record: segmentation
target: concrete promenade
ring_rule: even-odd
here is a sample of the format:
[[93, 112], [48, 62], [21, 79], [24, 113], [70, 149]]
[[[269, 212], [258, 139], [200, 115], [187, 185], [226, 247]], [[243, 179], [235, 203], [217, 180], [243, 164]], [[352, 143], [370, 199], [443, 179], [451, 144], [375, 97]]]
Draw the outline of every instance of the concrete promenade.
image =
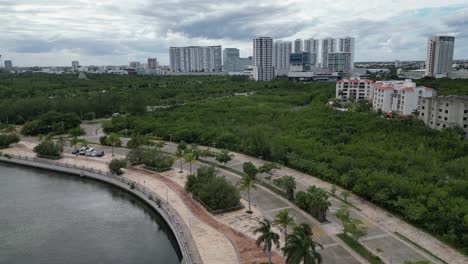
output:
[[[243, 232], [230, 226], [209, 214], [206, 210], [196, 203], [184, 192], [182, 187], [167, 177], [139, 168], [131, 168], [123, 175], [128, 179], [144, 186], [158, 195], [163, 202], [167, 200], [169, 205], [176, 211], [183, 223], [188, 229], [203, 263], [257, 263], [267, 261], [266, 255], [260, 248], [256, 247], [254, 238], [248, 236]], [[64, 164], [73, 164], [79, 167], [83, 166], [87, 167], [91, 167], [96, 170], [107, 171], [107, 163], [110, 159], [108, 154], [106, 159], [98, 159], [64, 154], [64, 158], [53, 162], [58, 162]], [[18, 147], [1, 150], [5, 154], [9, 154], [27, 156], [31, 159], [35, 156], [31, 151], [34, 143], [21, 142]], [[277, 253], [274, 257], [275, 263], [284, 263], [284, 261]], [[123, 156], [116, 156], [116, 158], [123, 158]]]

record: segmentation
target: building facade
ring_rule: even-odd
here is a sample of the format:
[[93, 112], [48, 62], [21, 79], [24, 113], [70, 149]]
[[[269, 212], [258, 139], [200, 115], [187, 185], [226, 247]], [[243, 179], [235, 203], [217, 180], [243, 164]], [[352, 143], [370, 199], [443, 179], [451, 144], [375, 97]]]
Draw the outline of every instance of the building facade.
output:
[[290, 66], [290, 62], [289, 58], [292, 51], [292, 43], [289, 41], [275, 41], [273, 45], [273, 66], [277, 75], [285, 75], [288, 73]]
[[336, 98], [356, 102], [367, 100], [372, 101], [374, 90], [374, 85], [373, 81], [369, 80], [357, 79], [354, 78], [350, 79], [342, 79], [336, 83]]
[[222, 72], [222, 50], [221, 46], [190, 46], [188, 47], [170, 47], [170, 68], [172, 72]]
[[310, 53], [310, 64], [312, 68], [314, 68], [318, 67], [319, 59], [319, 51], [320, 41], [317, 39], [309, 38], [311, 39], [306, 39], [304, 42], [304, 51]]
[[299, 53], [303, 52], [303, 40], [301, 39], [296, 39], [294, 42], [294, 53]]
[[310, 53], [308, 52], [303, 52], [299, 53], [294, 53], [290, 54], [290, 71], [297, 72], [306, 72], [311, 70], [310, 59]]
[[419, 117], [429, 127], [440, 130], [446, 128], [450, 128], [459, 127], [463, 129], [465, 138], [468, 134], [468, 96], [436, 96], [438, 97], [424, 98], [418, 110], [419, 112]]
[[257, 81], [271, 81], [275, 77], [275, 73], [273, 65], [273, 39], [269, 37], [259, 37], [254, 39], [253, 40], [253, 58], [254, 62], [253, 73], [253, 78]]
[[454, 48], [455, 38], [451, 36], [433, 36], [428, 39], [428, 43], [426, 65], [426, 76], [437, 77], [446, 77], [452, 71]]
[[380, 110], [386, 113], [390, 113], [394, 112], [401, 116], [408, 116], [414, 114], [418, 109], [424, 99], [430, 98], [436, 95], [436, 93], [433, 89], [425, 87], [417, 87], [415, 83], [410, 80], [406, 80], [404, 81], [381, 81], [375, 82], [372, 100], [373, 109], [377, 111]]
[[72, 70], [74, 71], [78, 71], [79, 67], [79, 61], [72, 61]]
[[148, 69], [157, 69], [159, 65], [158, 64], [157, 58], [149, 58], [148, 57], [147, 62]]
[[338, 41], [338, 51], [341, 53], [349, 53], [350, 55], [349, 69], [352, 71], [354, 67], [354, 63], [355, 45], [355, 39], [351, 37], [346, 37], [342, 38], [339, 38]]
[[232, 72], [236, 71], [236, 65], [238, 62], [240, 57], [240, 53], [239, 49], [235, 48], [225, 48], [223, 51], [223, 71], [228, 72]]
[[332, 72], [347, 73], [351, 72], [353, 68], [352, 67], [353, 63], [352, 62], [352, 53], [344, 52], [337, 52], [333, 53], [328, 53], [327, 56], [327, 63], [326, 68]]
[[10, 60], [5, 60], [4, 62], [4, 66], [6, 70], [13, 70], [13, 62]]

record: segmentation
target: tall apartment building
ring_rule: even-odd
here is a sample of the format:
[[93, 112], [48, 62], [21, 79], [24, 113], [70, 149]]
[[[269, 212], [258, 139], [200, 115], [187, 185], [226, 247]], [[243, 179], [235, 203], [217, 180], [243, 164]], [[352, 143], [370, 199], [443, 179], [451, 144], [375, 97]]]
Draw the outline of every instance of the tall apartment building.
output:
[[345, 37], [343, 38], [339, 38], [338, 41], [338, 52], [343, 53], [350, 53], [351, 57], [351, 61], [349, 62], [349, 66], [350, 70], [353, 70], [354, 66], [354, 62], [355, 46], [355, 39], [351, 37]]
[[372, 101], [374, 89], [374, 85], [373, 81], [360, 79], [350, 78], [352, 79], [342, 79], [336, 83], [336, 98], [343, 99], [350, 101], [358, 102], [360, 101], [367, 100]]
[[304, 40], [304, 51], [310, 53], [310, 61], [311, 67], [317, 67], [319, 62], [319, 56], [318, 58], [320, 42], [318, 39], [309, 38], [311, 39], [308, 39]]
[[277, 75], [285, 75], [288, 73], [290, 66], [290, 55], [292, 51], [292, 43], [289, 41], [275, 41], [273, 44], [273, 66], [275, 70]]
[[303, 40], [301, 39], [296, 39], [294, 42], [294, 53], [299, 53], [303, 52]]
[[331, 53], [335, 53], [336, 51], [336, 40], [332, 38], [327, 38], [322, 40], [322, 46], [321, 51], [322, 55], [321, 57], [322, 63], [322, 67], [324, 68], [328, 68], [328, 54]]
[[351, 72], [353, 69], [352, 64], [353, 66], [352, 59], [352, 53], [344, 52], [337, 52], [333, 53], [328, 53], [327, 56], [327, 63], [326, 68], [332, 72], [347, 73]]
[[236, 68], [236, 64], [238, 63], [240, 57], [240, 53], [239, 49], [235, 48], [225, 48], [223, 51], [223, 71], [228, 72], [234, 72]]
[[141, 67], [141, 63], [137, 61], [132, 61], [134, 62], [129, 62], [129, 67], [133, 68], [137, 69], [135, 68], [139, 68]]
[[4, 66], [6, 70], [13, 70], [13, 64], [11, 60], [5, 60], [4, 62]]
[[373, 108], [375, 110], [381, 110], [386, 113], [396, 112], [398, 115], [407, 116], [413, 114], [419, 107], [424, 99], [433, 97], [437, 94], [433, 89], [425, 87], [417, 87], [415, 83], [410, 80], [403, 81], [379, 81], [374, 84], [374, 92], [372, 100]]
[[253, 78], [257, 81], [269, 81], [273, 79], [275, 74], [273, 64], [273, 42], [272, 38], [268, 37], [258, 37], [253, 40], [253, 53], [254, 61], [253, 74]]
[[172, 72], [218, 72], [222, 71], [222, 50], [221, 46], [191, 46], [187, 47], [170, 47], [170, 68]]
[[72, 70], [74, 71], [78, 71], [79, 67], [79, 61], [72, 61]]
[[147, 61], [148, 69], [157, 69], [158, 65], [159, 67], [158, 63], [157, 58], [148, 58]]
[[438, 97], [424, 98], [419, 108], [419, 118], [424, 121], [425, 124], [432, 128], [442, 130], [440, 129], [458, 127], [463, 128], [465, 137], [468, 137], [468, 96], [436, 96]]
[[448, 73], [450, 73], [452, 69], [454, 49], [455, 38], [451, 36], [433, 36], [428, 39], [427, 57], [426, 62], [426, 76], [437, 77], [447, 77]]

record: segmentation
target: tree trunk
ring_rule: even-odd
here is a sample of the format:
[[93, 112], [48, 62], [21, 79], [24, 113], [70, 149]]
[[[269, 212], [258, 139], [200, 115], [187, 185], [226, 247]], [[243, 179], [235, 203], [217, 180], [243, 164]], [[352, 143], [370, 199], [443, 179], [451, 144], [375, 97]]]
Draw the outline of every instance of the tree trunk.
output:
[[272, 253], [270, 249], [269, 252], [269, 258], [268, 263], [271, 264], [272, 262], [271, 261], [272, 257]]
[[248, 188], [248, 203], [249, 211], [248, 209], [249, 213], [251, 212], [250, 197], [250, 185]]
[[192, 174], [192, 161], [190, 159], [190, 174]]
[[183, 172], [182, 162], [182, 158], [179, 158], [180, 166], [180, 172]]
[[114, 157], [114, 145], [112, 145], [112, 157]]

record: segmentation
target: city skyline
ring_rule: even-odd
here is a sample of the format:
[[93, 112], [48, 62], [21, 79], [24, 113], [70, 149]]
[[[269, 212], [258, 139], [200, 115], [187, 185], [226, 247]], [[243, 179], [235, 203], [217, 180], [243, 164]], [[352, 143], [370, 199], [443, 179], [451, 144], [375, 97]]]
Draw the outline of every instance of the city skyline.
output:
[[12, 60], [17, 66], [50, 66], [69, 65], [70, 61], [78, 60], [85, 65], [123, 65], [131, 61], [144, 61], [155, 56], [162, 65], [169, 65], [169, 55], [168, 50], [170, 46], [207, 46], [220, 45], [224, 48], [239, 48], [241, 57], [253, 56], [251, 40], [258, 36], [268, 36], [276, 40], [319, 39], [330, 37], [350, 36], [356, 39], [355, 61], [425, 60], [427, 37], [435, 35], [450, 35], [457, 38], [454, 59], [468, 59], [468, 3], [459, 0], [445, 1], [382, 1], [378, 2], [367, 0], [357, 7], [347, 1], [336, 1], [332, 4], [324, 0], [311, 3], [305, 0], [296, 0], [287, 2], [273, 1], [244, 1], [234, 4], [228, 1], [216, 1], [170, 0], [163, 3], [152, 3], [147, 0], [138, 0], [130, 3], [122, 1], [100, 4], [93, 4], [83, 0], [79, 0], [72, 3], [59, 0], [48, 1], [28, 0], [7, 1], [0, 2], [0, 30], [5, 33], [0, 48], [4, 60]]

